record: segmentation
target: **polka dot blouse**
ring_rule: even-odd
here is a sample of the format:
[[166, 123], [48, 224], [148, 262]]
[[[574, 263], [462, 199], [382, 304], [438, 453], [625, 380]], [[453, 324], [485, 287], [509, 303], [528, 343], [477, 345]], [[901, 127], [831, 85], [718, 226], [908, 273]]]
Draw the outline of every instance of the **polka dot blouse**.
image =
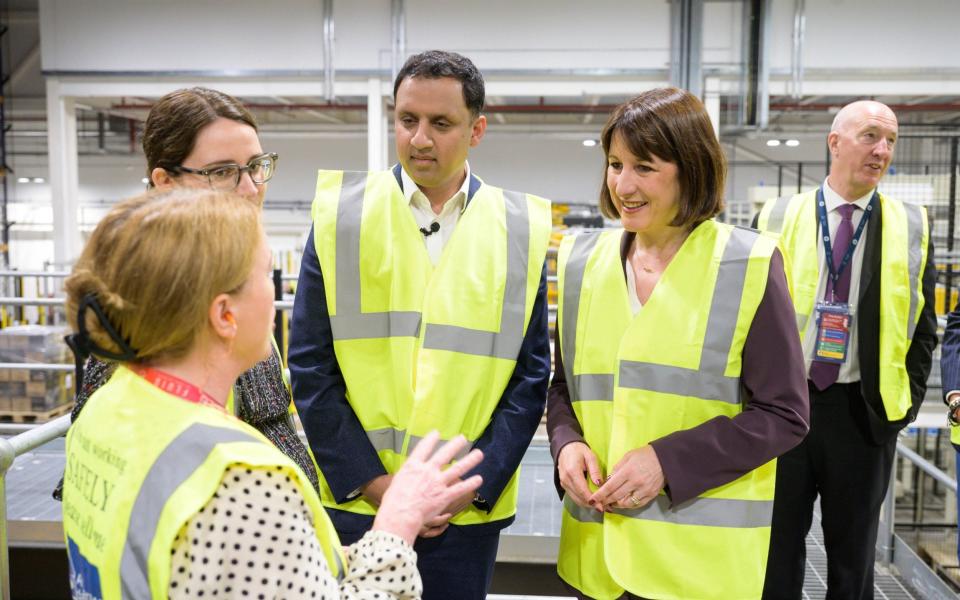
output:
[[381, 532], [368, 532], [360, 541], [346, 549], [346, 574], [339, 583], [331, 572], [314, 531], [312, 515], [294, 482], [281, 471], [234, 466], [226, 471], [220, 487], [204, 508], [184, 525], [173, 544], [169, 593], [171, 599], [216, 598], [273, 599], [277, 598], [350, 599], [419, 599], [423, 586], [416, 568], [416, 555], [411, 546], [397, 536]]

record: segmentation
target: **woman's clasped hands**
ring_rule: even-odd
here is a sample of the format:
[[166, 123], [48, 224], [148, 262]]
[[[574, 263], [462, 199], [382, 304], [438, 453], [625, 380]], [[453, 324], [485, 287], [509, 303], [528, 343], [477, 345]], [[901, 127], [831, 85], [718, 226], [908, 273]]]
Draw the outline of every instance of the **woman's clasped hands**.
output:
[[[585, 508], [592, 508], [601, 512], [608, 512], [614, 509], [637, 509], [645, 506], [655, 499], [665, 485], [665, 478], [659, 461], [653, 448], [648, 445], [627, 452], [611, 470], [610, 475], [604, 478], [599, 461], [591, 448], [583, 442], [573, 442], [563, 447], [558, 457], [558, 471], [561, 485], [574, 503]], [[593, 491], [587, 480], [597, 489]]]

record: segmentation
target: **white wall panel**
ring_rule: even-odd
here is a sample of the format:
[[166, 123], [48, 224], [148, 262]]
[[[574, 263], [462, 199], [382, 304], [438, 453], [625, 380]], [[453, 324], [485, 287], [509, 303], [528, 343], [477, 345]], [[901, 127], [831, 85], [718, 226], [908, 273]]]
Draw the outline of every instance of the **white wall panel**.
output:
[[[866, 70], [960, 68], [960, 36], [955, 35], [960, 20], [960, 3], [955, 0], [916, 0], [909, 2], [898, 0], [806, 0], [806, 22], [803, 60], [805, 69], [862, 69]], [[774, 2], [771, 59], [773, 69], [789, 69], [793, 18], [793, 2]]]
[[43, 70], [118, 71], [240, 70], [322, 70], [322, 19], [321, 2], [314, 0], [284, 0], [275, 4], [249, 0], [209, 0], [202, 2], [183, 0], [84, 0], [39, 0]]
[[[317, 0], [291, 0], [270, 4], [249, 0], [163, 0], [40, 0], [40, 13], [43, 69], [50, 70], [119, 71], [220, 70], [322, 70], [322, 3]], [[634, 2], [559, 0], [548, 2], [497, 0], [474, 3], [435, 0], [408, 0], [406, 38], [409, 52], [438, 47], [459, 50], [471, 56], [482, 69], [565, 69], [588, 68], [663, 69], [669, 61], [669, 4], [663, 0], [639, 0]], [[955, 0], [872, 0], [806, 0], [805, 68], [883, 69], [960, 67], [960, 39], [954, 32], [960, 17], [960, 3]], [[335, 67], [342, 70], [388, 69], [390, 65], [390, 0], [335, 0], [334, 5], [335, 26]], [[740, 6], [733, 2], [707, 2], [704, 13], [704, 63], [727, 64], [739, 62]], [[773, 70], [789, 70], [793, 24], [793, 1], [779, 0], [772, 3], [770, 60]]]
[[410, 52], [433, 48], [455, 49], [469, 55], [481, 69], [568, 69], [589, 68], [656, 69], [666, 68], [669, 60], [669, 5], [662, 0], [641, 0], [630, 2], [611, 0], [580, 1], [576, 0], [555, 0], [548, 2], [505, 0], [487, 0], [481, 3], [434, 1], [407, 1], [407, 45]]

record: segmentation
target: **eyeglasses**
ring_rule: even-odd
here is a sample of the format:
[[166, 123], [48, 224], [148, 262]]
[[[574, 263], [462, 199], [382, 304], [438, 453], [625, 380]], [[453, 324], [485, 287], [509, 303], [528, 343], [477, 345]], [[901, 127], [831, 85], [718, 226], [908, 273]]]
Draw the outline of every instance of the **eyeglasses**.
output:
[[232, 191], [239, 185], [242, 174], [247, 171], [254, 184], [261, 185], [270, 180], [274, 175], [278, 158], [278, 153], [265, 153], [252, 159], [244, 166], [236, 164], [226, 164], [208, 168], [194, 169], [181, 166], [174, 167], [170, 170], [177, 173], [188, 173], [206, 177], [212, 189], [224, 191]]

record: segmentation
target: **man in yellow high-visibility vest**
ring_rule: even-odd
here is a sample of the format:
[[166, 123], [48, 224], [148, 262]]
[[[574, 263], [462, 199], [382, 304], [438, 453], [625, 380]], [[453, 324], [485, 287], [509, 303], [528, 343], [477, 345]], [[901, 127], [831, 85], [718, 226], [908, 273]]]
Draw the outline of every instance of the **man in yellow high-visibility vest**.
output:
[[484, 479], [477, 495], [461, 498], [422, 530], [415, 546], [426, 599], [483, 599], [489, 586], [501, 530], [512, 522], [516, 511], [518, 466], [543, 413], [550, 362], [547, 323], [545, 259], [551, 228], [550, 202], [536, 196], [500, 189], [478, 179], [467, 162], [469, 151], [480, 143], [485, 131], [483, 78], [470, 60], [454, 52], [430, 51], [410, 57], [398, 74], [394, 87], [397, 166], [381, 172], [320, 171], [313, 208], [313, 229], [304, 251], [293, 314], [289, 355], [295, 403], [320, 472], [321, 497], [343, 542], [349, 544], [370, 528], [384, 490], [410, 450], [433, 428], [446, 440], [462, 433], [485, 457], [476, 471]]
[[758, 228], [779, 235], [807, 364], [811, 414], [810, 432], [804, 442], [779, 458], [770, 551], [763, 598], [801, 599], [805, 562], [805, 538], [812, 522], [814, 500], [819, 496], [828, 566], [828, 597], [851, 599], [873, 598], [873, 572], [879, 513], [889, 482], [898, 432], [914, 419], [922, 401], [937, 339], [934, 306], [935, 269], [926, 211], [922, 206], [901, 202], [877, 190], [890, 165], [898, 135], [897, 118], [887, 105], [872, 101], [858, 101], [841, 108], [826, 139], [831, 159], [829, 174], [819, 189], [768, 202], [758, 216]]

